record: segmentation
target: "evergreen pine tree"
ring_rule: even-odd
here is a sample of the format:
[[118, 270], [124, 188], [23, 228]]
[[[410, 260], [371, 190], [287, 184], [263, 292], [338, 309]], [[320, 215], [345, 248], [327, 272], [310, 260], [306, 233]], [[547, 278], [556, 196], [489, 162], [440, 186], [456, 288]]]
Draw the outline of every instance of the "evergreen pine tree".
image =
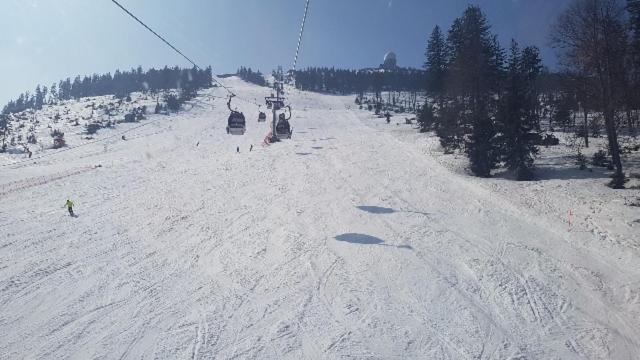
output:
[[24, 95], [24, 105], [21, 111], [22, 111], [26, 109], [30, 109], [34, 108], [35, 100], [35, 96], [32, 96], [27, 90]]
[[8, 131], [9, 119], [7, 115], [6, 109], [6, 107], [1, 115], [0, 113], [0, 135], [2, 138], [2, 143], [0, 146], [0, 152], [4, 153], [6, 150], [6, 139], [8, 135]]
[[433, 105], [426, 102], [421, 110], [417, 120], [420, 127], [420, 132], [426, 132], [433, 127], [435, 121], [435, 117]]
[[630, 46], [636, 71], [640, 71], [640, 0], [627, 0], [627, 9], [629, 16], [630, 42]]
[[425, 65], [427, 80], [427, 91], [433, 96], [438, 99], [438, 105], [442, 108], [444, 93], [444, 85], [447, 61], [446, 48], [445, 40], [439, 26], [435, 26], [428, 42], [426, 54], [427, 59]]
[[472, 133], [468, 138], [466, 144], [466, 153], [469, 159], [471, 171], [476, 175], [482, 177], [491, 177], [491, 169], [494, 169], [498, 161], [498, 152], [496, 148], [495, 141], [496, 131], [492, 119], [488, 117], [484, 111], [477, 111], [472, 122]]
[[40, 110], [42, 107], [44, 102], [44, 98], [42, 90], [39, 84], [37, 86], [34, 93], [34, 103], [33, 105], [36, 110]]
[[205, 69], [204, 82], [204, 87], [209, 88], [211, 88], [213, 85], [213, 73], [212, 68], [213, 67], [209, 66]]
[[439, 110], [439, 114], [435, 126], [435, 132], [439, 139], [440, 143], [443, 148], [445, 153], [451, 153], [457, 149], [461, 149], [464, 136], [466, 129], [461, 124], [465, 123], [464, 117], [464, 113], [462, 110], [462, 106], [459, 102], [452, 101], [450, 104], [446, 104], [443, 108]]
[[536, 111], [537, 94], [536, 85], [537, 78], [541, 70], [540, 60], [537, 48], [527, 48], [521, 52], [516, 42], [512, 41], [503, 96], [502, 96], [497, 118], [497, 122], [501, 131], [500, 142], [501, 158], [509, 169], [514, 171], [518, 180], [533, 180], [533, 169], [534, 157], [538, 150], [533, 140], [539, 135], [539, 123]]
[[15, 103], [14, 112], [19, 112], [23, 111], [26, 107], [25, 103], [26, 103], [24, 94], [20, 94]]
[[[455, 20], [449, 32], [447, 40], [449, 51], [449, 61], [447, 65], [447, 81], [446, 92], [454, 105], [447, 105], [459, 112], [446, 122], [458, 118], [458, 134], [445, 134], [456, 137], [454, 144], [464, 141], [465, 151], [469, 158], [472, 172], [479, 176], [490, 176], [490, 171], [495, 167], [497, 160], [497, 155], [494, 142], [496, 133], [492, 118], [496, 111], [495, 96], [498, 92], [502, 70], [503, 54], [495, 36], [490, 33], [490, 27], [485, 16], [478, 6], [469, 6], [465, 11], [462, 17]], [[447, 124], [445, 128], [456, 129], [451, 124]]]
[[45, 104], [47, 103], [47, 99], [49, 91], [50, 90], [46, 87], [48, 86], [43, 86], [42, 90], [42, 94], [43, 104]]
[[640, 106], [640, 94], [637, 89], [640, 88], [640, 0], [627, 0], [627, 9], [629, 16], [630, 42], [629, 46], [630, 52], [629, 56], [631, 65], [630, 74], [630, 90], [631, 88], [630, 95], [631, 107], [638, 109]]

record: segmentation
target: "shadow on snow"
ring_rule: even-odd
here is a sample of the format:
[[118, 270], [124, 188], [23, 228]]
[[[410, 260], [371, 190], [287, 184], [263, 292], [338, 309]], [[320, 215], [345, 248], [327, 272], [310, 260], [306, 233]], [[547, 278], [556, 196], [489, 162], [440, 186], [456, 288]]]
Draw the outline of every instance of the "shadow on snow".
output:
[[405, 213], [410, 213], [417, 214], [425, 216], [429, 216], [433, 214], [422, 212], [407, 210], [397, 210], [390, 208], [375, 206], [357, 206], [358, 209], [369, 213], [376, 214], [382, 214]]
[[401, 245], [399, 246], [386, 244], [382, 239], [372, 236], [364, 234], [354, 233], [346, 233], [336, 236], [335, 238], [337, 241], [346, 242], [354, 244], [367, 245], [377, 245], [381, 246], [394, 247], [400, 249], [407, 249], [412, 250], [413, 248], [408, 245]]

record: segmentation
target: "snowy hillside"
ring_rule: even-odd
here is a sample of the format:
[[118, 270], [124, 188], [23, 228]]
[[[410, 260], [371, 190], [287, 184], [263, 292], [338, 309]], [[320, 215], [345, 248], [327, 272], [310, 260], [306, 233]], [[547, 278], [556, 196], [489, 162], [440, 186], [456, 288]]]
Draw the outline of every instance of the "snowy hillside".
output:
[[[604, 186], [606, 174], [597, 170], [577, 174], [542, 161], [540, 182], [518, 183], [498, 177], [490, 180], [466, 176], [463, 161], [441, 153], [436, 140], [416, 132], [400, 115], [389, 124], [353, 106], [353, 97], [329, 96], [290, 90], [286, 94], [293, 108], [293, 139], [269, 146], [261, 145], [269, 125], [257, 122], [258, 108], [238, 100], [233, 104], [247, 116], [248, 126], [245, 136], [227, 136], [224, 89], [205, 90], [178, 115], [149, 115], [139, 122], [101, 130], [88, 141], [80, 128], [66, 124], [68, 150], [37, 149], [31, 160], [17, 152], [0, 156], [0, 299], [0, 358], [144, 359], [337, 359], [636, 359], [640, 350], [640, 210], [625, 204], [640, 195], [638, 190], [613, 190]], [[268, 95], [268, 90], [230, 78], [224, 80], [240, 97], [254, 100]], [[82, 112], [92, 99], [44, 110]], [[63, 207], [67, 198], [75, 201], [77, 218], [70, 218]], [[49, 129], [42, 119], [39, 138], [47, 138]], [[543, 148], [549, 162], [558, 150]], [[134, 97], [139, 106], [155, 100]]]
[[[7, 154], [0, 153], [0, 158], [7, 162], [20, 162], [30, 151], [32, 155], [52, 156], [52, 152], [48, 151], [54, 148], [54, 131], [61, 132], [66, 143], [71, 147], [83, 146], [89, 142], [93, 142], [95, 133], [113, 130], [117, 126], [123, 126], [115, 132], [125, 133], [127, 128], [132, 128], [131, 123], [136, 122], [136, 118], [126, 120], [127, 115], [140, 113], [143, 117], [148, 113], [153, 113], [157, 102], [166, 95], [172, 92], [162, 92], [156, 96], [134, 93], [127, 99], [118, 99], [112, 96], [101, 96], [62, 101], [54, 105], [44, 105], [41, 110], [28, 110], [9, 115], [11, 129], [10, 134], [7, 138]], [[88, 131], [89, 126], [93, 126], [94, 131]]]

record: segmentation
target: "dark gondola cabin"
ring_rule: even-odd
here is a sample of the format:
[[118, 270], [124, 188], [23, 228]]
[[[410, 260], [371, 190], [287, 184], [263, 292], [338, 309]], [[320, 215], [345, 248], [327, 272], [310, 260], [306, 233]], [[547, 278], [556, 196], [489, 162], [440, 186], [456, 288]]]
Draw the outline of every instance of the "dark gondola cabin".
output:
[[290, 123], [284, 114], [280, 114], [279, 119], [276, 125], [276, 136], [281, 139], [290, 139], [292, 134]]
[[234, 135], [244, 135], [246, 128], [246, 123], [244, 114], [236, 111], [232, 111], [232, 112], [229, 116], [228, 120], [227, 133]]
[[227, 105], [231, 112], [228, 118], [228, 124], [226, 129], [228, 134], [237, 135], [244, 135], [246, 128], [246, 122], [244, 114], [235, 110], [231, 109], [231, 101], [233, 95], [229, 97]]

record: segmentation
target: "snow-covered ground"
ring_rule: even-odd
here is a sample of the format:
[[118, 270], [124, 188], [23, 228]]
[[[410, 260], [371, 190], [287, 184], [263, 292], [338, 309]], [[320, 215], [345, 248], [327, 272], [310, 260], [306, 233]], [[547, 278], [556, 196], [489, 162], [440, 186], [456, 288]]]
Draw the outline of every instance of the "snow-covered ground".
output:
[[[640, 210], [624, 204], [625, 199], [638, 195], [638, 190], [615, 191], [605, 187], [606, 175], [598, 170], [581, 173], [549, 164], [540, 166], [541, 181], [520, 184], [500, 177], [488, 180], [466, 176], [463, 161], [439, 151], [436, 140], [395, 121], [390, 125], [353, 106], [353, 98], [291, 91], [293, 139], [266, 147], [261, 145], [269, 125], [257, 122], [258, 108], [238, 101], [234, 104], [248, 116], [248, 131], [243, 137], [225, 134], [227, 110], [222, 89], [209, 89], [189, 105], [189, 111], [167, 117], [152, 115], [145, 121], [98, 132], [94, 142], [46, 157], [55, 150], [43, 150], [25, 163], [25, 155], [5, 155], [0, 162], [0, 221], [0, 358], [88, 358], [311, 359], [339, 358], [494, 359], [637, 359], [640, 345]], [[241, 98], [260, 99], [270, 91], [230, 78], [225, 80]], [[62, 207], [68, 197], [75, 202], [78, 218], [70, 218]], [[123, 142], [118, 133], [129, 130]]]
[[[51, 132], [55, 130], [63, 132], [65, 140], [70, 141], [73, 146], [81, 145], [94, 138], [93, 134], [88, 134], [85, 126], [94, 122], [104, 126], [123, 122], [126, 114], [130, 113], [137, 108], [146, 107], [148, 112], [153, 113], [157, 98], [164, 98], [164, 94], [152, 96], [134, 92], [131, 96], [131, 101], [119, 100], [111, 96], [86, 97], [79, 100], [66, 100], [54, 105], [44, 105], [42, 109], [37, 111], [27, 110], [18, 114], [10, 115], [12, 129], [11, 135], [7, 137], [7, 144], [13, 139], [13, 144], [8, 144], [7, 153], [14, 155], [21, 154], [26, 156], [27, 152], [25, 146], [34, 154], [51, 150], [53, 143]], [[0, 154], [0, 162], [10, 162], [18, 160], [18, 158]], [[32, 144], [26, 142], [31, 133], [35, 136], [37, 143]], [[48, 157], [52, 152], [47, 152]]]

